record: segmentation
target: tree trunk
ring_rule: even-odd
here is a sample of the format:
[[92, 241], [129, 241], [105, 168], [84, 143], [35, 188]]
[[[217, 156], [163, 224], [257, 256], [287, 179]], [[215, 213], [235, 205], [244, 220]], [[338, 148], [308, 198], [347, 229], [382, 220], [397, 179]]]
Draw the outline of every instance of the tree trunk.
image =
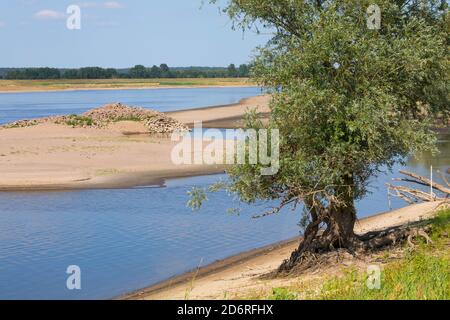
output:
[[[311, 217], [311, 222], [305, 230], [303, 238], [298, 248], [291, 255], [291, 257], [283, 262], [279, 269], [280, 272], [289, 272], [296, 266], [302, 263], [303, 260], [312, 254], [325, 252], [339, 248], [346, 248], [353, 251], [355, 246], [359, 242], [354, 232], [354, 228], [356, 220], [356, 209], [354, 205], [353, 194], [352, 192], [353, 180], [351, 176], [346, 179], [347, 185], [339, 189], [339, 201], [330, 201], [328, 207], [317, 207], [311, 199], [305, 200], [305, 205], [310, 213]], [[326, 225], [325, 231], [320, 232], [318, 227], [322, 224]]]
[[[313, 220], [307, 227], [302, 240], [298, 248], [291, 255], [291, 257], [283, 262], [279, 269], [280, 272], [288, 272], [301, 263], [306, 258], [312, 254], [325, 252], [339, 248], [346, 248], [353, 251], [356, 243], [359, 243], [354, 232], [354, 227], [356, 220], [356, 210], [354, 206], [353, 200], [349, 203], [338, 205], [331, 205], [325, 218]], [[326, 229], [321, 233], [318, 227], [322, 223], [326, 225]], [[311, 216], [316, 215], [314, 211]]]
[[343, 205], [336, 206], [331, 210], [330, 219], [331, 232], [330, 239], [331, 245], [336, 248], [349, 248], [353, 245], [355, 237], [354, 231], [354, 227], [356, 220], [356, 210], [352, 199], [350, 202]]

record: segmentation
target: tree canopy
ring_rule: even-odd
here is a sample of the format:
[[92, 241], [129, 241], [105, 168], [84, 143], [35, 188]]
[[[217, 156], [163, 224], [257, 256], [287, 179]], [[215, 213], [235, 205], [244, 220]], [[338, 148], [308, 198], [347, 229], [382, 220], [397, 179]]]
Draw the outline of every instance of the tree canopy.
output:
[[149, 68], [142, 65], [137, 65], [128, 69], [121, 69], [94, 67], [87, 67], [75, 69], [39, 68], [12, 68], [4, 72], [0, 68], [0, 80], [2, 72], [4, 75], [5, 79], [21, 79], [25, 80], [42, 79], [100, 79], [123, 78], [208, 78], [231, 77], [249, 77], [249, 66], [245, 64], [240, 65], [238, 69], [233, 63], [226, 67], [196, 67], [170, 68], [166, 63], [159, 66], [155, 65]]
[[[354, 201], [366, 196], [371, 178], [412, 154], [426, 150], [435, 150], [435, 135], [431, 129], [437, 118], [446, 118], [449, 114], [449, 54], [449, 21], [446, 1], [432, 1], [382, 0], [376, 1], [381, 13], [381, 28], [373, 30], [367, 27], [367, 8], [374, 2], [361, 0], [315, 1], [293, 0], [230, 0], [224, 10], [234, 22], [234, 26], [246, 29], [263, 26], [274, 32], [273, 38], [260, 49], [253, 66], [253, 75], [260, 84], [268, 89], [272, 96], [270, 121], [267, 127], [280, 129], [280, 170], [274, 176], [262, 176], [258, 165], [239, 165], [230, 170], [231, 183], [229, 189], [238, 194], [241, 200], [248, 202], [278, 198], [281, 204], [274, 212], [289, 204], [304, 203], [307, 225], [303, 242], [284, 267], [288, 269], [294, 266], [307, 251], [316, 251], [331, 247], [354, 247], [360, 243], [352, 231], [356, 217]], [[262, 124], [250, 117], [247, 126], [261, 128]], [[325, 226], [325, 232], [319, 236], [319, 226]]]

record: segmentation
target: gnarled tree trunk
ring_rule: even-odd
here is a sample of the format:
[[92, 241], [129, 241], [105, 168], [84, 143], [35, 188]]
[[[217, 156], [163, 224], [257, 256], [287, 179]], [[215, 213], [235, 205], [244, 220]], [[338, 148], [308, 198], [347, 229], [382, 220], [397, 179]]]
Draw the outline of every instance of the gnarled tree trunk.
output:
[[[353, 250], [355, 245], [359, 242], [354, 232], [354, 228], [356, 220], [356, 210], [354, 203], [351, 185], [350, 183], [340, 190], [339, 200], [330, 200], [328, 206], [324, 207], [315, 203], [313, 198], [305, 199], [305, 205], [311, 216], [311, 223], [305, 228], [304, 236], [298, 248], [292, 253], [290, 258], [284, 261], [280, 267], [278, 272], [288, 272], [301, 263], [306, 258], [312, 254], [325, 252], [338, 248], [345, 248]], [[320, 230], [320, 226], [326, 226], [324, 230]], [[346, 180], [352, 183], [352, 177]]]
[[[305, 205], [311, 217], [311, 222], [305, 230], [303, 238], [299, 246], [279, 268], [279, 273], [286, 273], [305, 262], [305, 269], [311, 265], [311, 257], [318, 253], [324, 253], [333, 249], [344, 248], [352, 252], [363, 250], [373, 250], [405, 240], [411, 245], [411, 237], [423, 236], [428, 242], [432, 242], [426, 234], [426, 229], [423, 225], [393, 227], [385, 230], [372, 232], [359, 236], [355, 235], [354, 230], [356, 219], [356, 211], [352, 191], [352, 179], [350, 175], [345, 181], [345, 185], [335, 190], [335, 196], [328, 197], [327, 206], [313, 197], [304, 199]], [[419, 199], [423, 201], [448, 201], [450, 193], [448, 188], [413, 173], [401, 171], [406, 175], [414, 179], [401, 179], [401, 181], [413, 182], [420, 185], [431, 186], [446, 196], [440, 198], [421, 191], [403, 187], [388, 185], [392, 190], [396, 190], [402, 198], [415, 202]], [[448, 185], [447, 179], [443, 177], [444, 182]]]
[[330, 220], [327, 225], [328, 225], [330, 229], [330, 233], [327, 237], [329, 241], [331, 246], [337, 248], [343, 248], [341, 247], [349, 248], [353, 246], [355, 238], [354, 230], [354, 226], [356, 221], [356, 210], [354, 205], [353, 200], [349, 200], [349, 202], [343, 205], [333, 205], [330, 212]]

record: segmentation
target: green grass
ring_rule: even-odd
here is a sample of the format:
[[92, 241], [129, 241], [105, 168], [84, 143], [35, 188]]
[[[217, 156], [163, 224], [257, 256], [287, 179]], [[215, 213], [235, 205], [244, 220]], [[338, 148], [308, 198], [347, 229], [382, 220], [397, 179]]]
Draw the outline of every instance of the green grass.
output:
[[291, 291], [290, 291], [286, 288], [275, 288], [272, 290], [272, 294], [269, 298], [269, 300], [296, 300], [297, 298], [297, 294]]
[[15, 122], [11, 124], [0, 125], [0, 127], [8, 128], [9, 129], [14, 128], [18, 128], [34, 126], [39, 124], [39, 121], [35, 120], [31, 120], [27, 121], [23, 121]]
[[214, 82], [202, 82], [184, 81], [176, 81], [178, 82], [170, 81], [162, 81], [158, 83], [163, 86], [188, 86], [203, 85], [214, 85]]
[[434, 236], [441, 236], [446, 233], [450, 232], [450, 209], [449, 209], [441, 211], [435, 218], [434, 218], [432, 222], [434, 230], [433, 235]]
[[95, 123], [94, 122], [91, 118], [77, 115], [73, 114], [74, 115], [69, 115], [66, 121], [65, 120], [65, 124], [70, 126], [75, 127], [91, 126]]
[[[306, 298], [328, 300], [450, 300], [450, 210], [448, 209], [440, 212], [432, 222], [432, 232], [431, 237], [433, 244], [427, 245], [424, 240], [415, 239], [416, 247], [413, 251], [406, 249], [406, 256], [393, 263], [387, 263], [381, 270], [381, 289], [369, 289], [366, 283], [368, 279], [366, 273], [353, 269], [347, 270], [344, 275], [325, 279], [320, 290], [312, 294], [306, 295]], [[264, 298], [279, 300], [292, 300], [299, 296], [305, 297], [306, 289], [292, 286], [285, 288], [275, 288], [270, 296]]]
[[422, 241], [415, 250], [410, 252], [399, 262], [388, 264], [381, 273], [381, 287], [378, 291], [369, 289], [366, 284], [367, 276], [359, 271], [349, 271], [344, 277], [331, 279], [325, 283], [318, 298], [344, 300], [348, 299], [387, 300], [450, 300], [450, 265], [449, 240], [448, 236], [450, 232], [450, 210], [446, 210], [439, 213], [432, 223], [433, 227], [432, 237], [434, 244], [428, 246]]
[[447, 257], [434, 256], [423, 252], [410, 254], [401, 262], [389, 265], [385, 269], [382, 273], [380, 290], [369, 289], [366, 283], [367, 277], [363, 274], [352, 271], [342, 278], [338, 278], [331, 280], [325, 284], [319, 297], [320, 299], [347, 300], [445, 300], [450, 299], [450, 259]]
[[130, 121], [139, 122], [145, 120], [142, 118], [137, 116], [129, 115], [128, 116], [124, 116], [118, 117], [113, 119], [113, 122]]
[[[84, 116], [73, 114], [68, 116], [67, 116], [64, 121], [57, 122], [57, 123], [61, 123], [70, 126], [75, 127], [79, 127], [92, 126], [96, 124], [98, 124], [92, 118]], [[145, 120], [145, 118], [143, 117], [128, 115], [129, 116], [112, 117], [109, 119], [104, 121], [109, 122], [113, 122], [130, 121], [139, 122]]]
[[0, 91], [5, 92], [52, 90], [57, 90], [108, 89], [139, 88], [154, 88], [168, 86], [172, 87], [183, 86], [246, 86], [254, 84], [247, 78], [163, 78], [161, 79], [66, 79], [44, 80], [0, 80]]

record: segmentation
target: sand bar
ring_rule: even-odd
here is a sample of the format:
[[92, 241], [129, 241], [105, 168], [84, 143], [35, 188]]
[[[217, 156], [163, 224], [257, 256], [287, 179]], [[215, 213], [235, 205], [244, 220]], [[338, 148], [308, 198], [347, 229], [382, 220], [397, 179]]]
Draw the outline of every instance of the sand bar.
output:
[[[176, 142], [172, 142], [168, 136], [149, 136], [140, 123], [131, 121], [120, 121], [102, 129], [90, 128], [73, 128], [63, 124], [45, 123], [28, 127], [0, 129], [0, 191], [27, 190], [49, 190], [129, 187], [156, 184], [161, 184], [165, 178], [171, 178], [224, 172], [225, 165], [175, 165], [171, 160], [171, 152]], [[183, 111], [169, 114], [173, 118], [190, 125], [195, 119], [209, 123], [220, 122], [225, 126], [234, 127], [249, 108], [257, 108], [267, 111], [268, 96], [260, 96], [243, 100], [239, 103], [233, 105]]]
[[247, 78], [177, 78], [169, 78], [167, 79], [76, 79], [36, 80], [0, 80], [0, 93], [46, 92], [69, 91], [109, 90], [135, 90], [166, 89], [218, 88], [237, 87], [256, 87], [256, 84], [251, 81]]

